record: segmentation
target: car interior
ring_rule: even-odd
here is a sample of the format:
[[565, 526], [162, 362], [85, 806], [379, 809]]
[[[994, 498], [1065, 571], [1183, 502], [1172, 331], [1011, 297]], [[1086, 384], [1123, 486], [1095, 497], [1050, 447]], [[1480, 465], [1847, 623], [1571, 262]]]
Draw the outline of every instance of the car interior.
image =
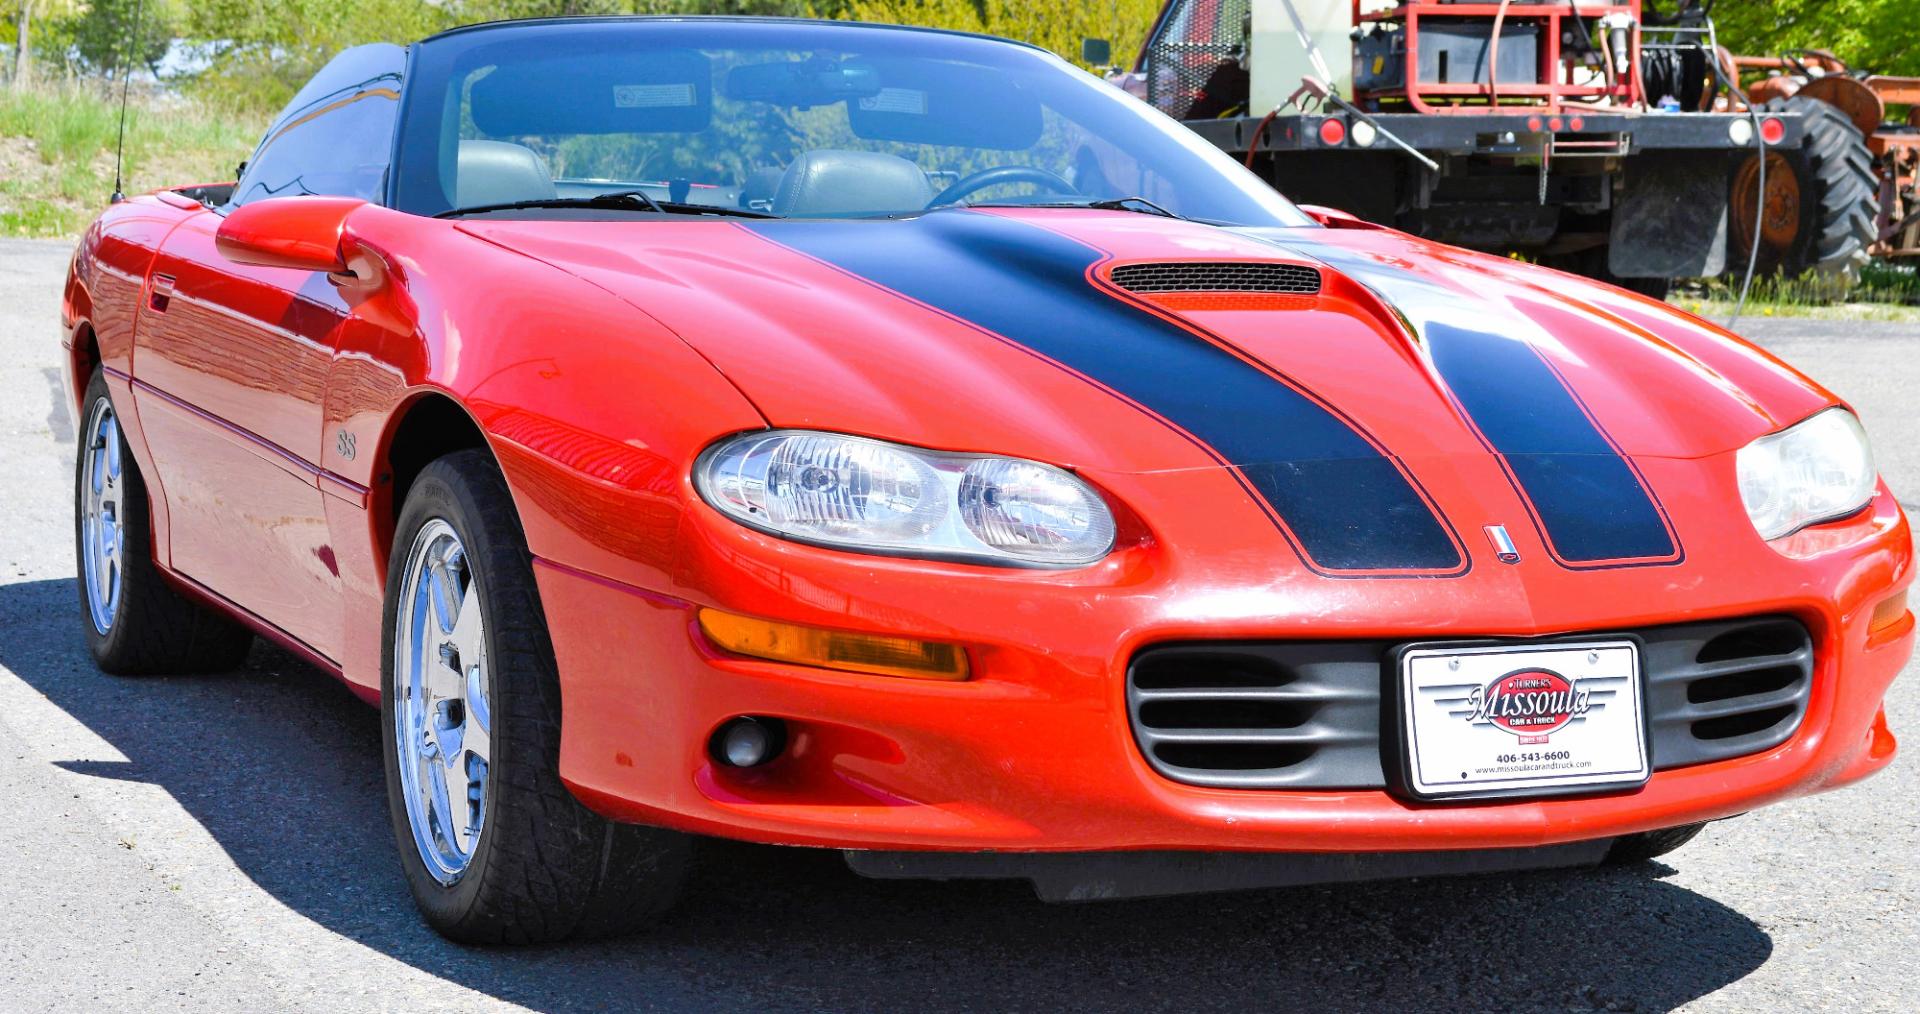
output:
[[[928, 151], [998, 153], [991, 161], [1023, 162], [1044, 131], [1044, 114], [1034, 96], [980, 68], [955, 64], [931, 74], [920, 67], [911, 78], [889, 60], [815, 58], [745, 63], [717, 73], [708, 56], [675, 49], [661, 53], [640, 72], [626, 54], [485, 69], [469, 86], [467, 135], [459, 141], [451, 196], [455, 207], [468, 208], [594, 196], [638, 189], [659, 200], [765, 212], [784, 217], [851, 217], [923, 210], [962, 174], [926, 168], [909, 156]], [[626, 178], [625, 165], [600, 159], [589, 173], [555, 173], [542, 151], [558, 153], [555, 139], [683, 136], [692, 147], [718, 136], [737, 142], [750, 134], [750, 118], [770, 109], [791, 112], [833, 109], [836, 123], [821, 145], [798, 151], [784, 164], [763, 164], [740, 171], [712, 170], [705, 179]], [[616, 97], [610, 107], [556, 109], [543, 99], [557, 88]]]

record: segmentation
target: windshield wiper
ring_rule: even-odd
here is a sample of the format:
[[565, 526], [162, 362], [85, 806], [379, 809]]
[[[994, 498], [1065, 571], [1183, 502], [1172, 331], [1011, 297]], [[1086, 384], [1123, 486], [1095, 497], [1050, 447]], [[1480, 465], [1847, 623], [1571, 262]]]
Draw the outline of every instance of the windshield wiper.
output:
[[1175, 213], [1145, 198], [1137, 196], [1127, 196], [1080, 201], [1053, 201], [1037, 202], [1015, 201], [963, 202], [958, 206], [974, 208], [1054, 208], [1122, 211], [1139, 213], [1184, 220], [1184, 216]]
[[776, 218], [781, 216], [756, 210], [658, 200], [639, 188], [599, 194], [586, 197], [559, 197], [458, 208], [437, 214], [437, 219], [501, 211], [558, 208], [622, 208], [664, 214], [705, 215], [757, 218]]

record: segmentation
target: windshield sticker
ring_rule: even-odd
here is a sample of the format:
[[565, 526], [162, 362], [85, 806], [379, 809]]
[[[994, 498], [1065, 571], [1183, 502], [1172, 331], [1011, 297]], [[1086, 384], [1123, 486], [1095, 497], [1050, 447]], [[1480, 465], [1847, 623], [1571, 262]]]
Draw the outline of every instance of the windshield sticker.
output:
[[858, 98], [859, 109], [865, 112], [917, 115], [926, 115], [928, 92], [921, 90], [898, 88], [881, 88], [876, 95]]
[[620, 85], [614, 87], [614, 103], [617, 108], [655, 108], [688, 107], [696, 105], [696, 93], [694, 84], [688, 82], [642, 85]]

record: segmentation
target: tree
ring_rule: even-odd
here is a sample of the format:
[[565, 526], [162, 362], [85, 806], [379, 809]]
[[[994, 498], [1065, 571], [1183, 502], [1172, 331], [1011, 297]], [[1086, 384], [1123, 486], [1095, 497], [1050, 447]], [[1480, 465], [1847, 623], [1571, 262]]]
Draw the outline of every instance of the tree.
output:
[[196, 90], [217, 103], [255, 110], [277, 110], [325, 63], [345, 47], [372, 42], [409, 43], [455, 23], [451, 12], [425, 0], [278, 0], [272, 4], [252, 0], [192, 0], [182, 27], [189, 38], [195, 39], [209, 66], [195, 83]]
[[9, 8], [0, 6], [0, 10], [9, 10], [10, 15], [4, 24], [13, 30], [13, 45], [9, 75], [13, 87], [21, 88], [29, 84], [33, 75], [33, 55], [40, 35], [34, 31], [35, 23], [67, 18], [77, 13], [84, 5], [84, 0], [14, 0]]
[[1161, 0], [853, 0], [844, 15], [855, 20], [907, 24], [988, 33], [1033, 43], [1077, 62], [1083, 38], [1108, 38], [1117, 57], [1125, 62], [1138, 49], [1162, 6]]
[[[1771, 55], [1802, 48], [1829, 50], [1852, 67], [1890, 75], [1920, 75], [1920, 4], [1908, 0], [1773, 0], [1763, 3], [1720, 2], [1712, 10], [1721, 43], [1740, 54]], [[1671, 0], [1661, 7], [1670, 8]]]
[[[170, 0], [90, 0], [83, 13], [67, 20], [65, 27], [82, 68], [110, 77], [117, 77], [130, 67], [146, 66], [150, 71], [165, 57], [177, 34], [177, 13]], [[134, 33], [138, 21], [138, 38]]]

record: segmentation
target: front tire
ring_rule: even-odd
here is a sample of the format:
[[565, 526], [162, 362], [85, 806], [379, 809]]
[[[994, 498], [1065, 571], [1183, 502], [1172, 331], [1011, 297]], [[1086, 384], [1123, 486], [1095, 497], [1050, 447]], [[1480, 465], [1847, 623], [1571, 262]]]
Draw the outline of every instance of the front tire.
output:
[[561, 718], [558, 673], [525, 542], [503, 476], [483, 450], [455, 452], [428, 465], [413, 483], [397, 525], [386, 594], [382, 710], [389, 807], [406, 879], [425, 920], [446, 937], [465, 943], [527, 943], [617, 934], [637, 929], [671, 907], [686, 877], [691, 842], [673, 831], [612, 823], [586, 809], [562, 783], [558, 770]]
[[182, 595], [164, 578], [154, 560], [151, 509], [147, 488], [122, 433], [102, 372], [93, 373], [84, 400], [75, 473], [75, 538], [79, 601], [89, 651], [100, 670], [117, 675], [142, 675], [223, 672], [240, 666], [254, 640], [249, 630]]
[[1674, 852], [1697, 837], [1707, 824], [1703, 822], [1670, 828], [1621, 836], [1611, 846], [1604, 860], [1608, 865], [1625, 865], [1647, 861]]

